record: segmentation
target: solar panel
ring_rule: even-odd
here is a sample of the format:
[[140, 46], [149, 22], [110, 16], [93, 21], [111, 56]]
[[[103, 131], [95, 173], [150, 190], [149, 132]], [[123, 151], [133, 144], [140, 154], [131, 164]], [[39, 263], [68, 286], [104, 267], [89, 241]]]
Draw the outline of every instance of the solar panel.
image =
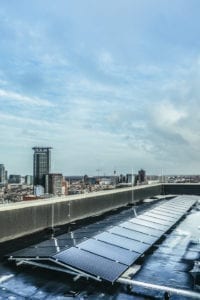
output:
[[141, 242], [124, 237], [107, 232], [104, 232], [100, 234], [95, 236], [96, 239], [99, 240], [103, 241], [107, 243], [121, 247], [127, 249], [137, 252], [141, 254], [146, 251], [149, 247], [149, 245]]
[[131, 222], [123, 222], [125, 223], [121, 223], [120, 226], [123, 227], [133, 230], [137, 231], [150, 235], [157, 237], [159, 237], [164, 233], [160, 231], [152, 228], [149, 228], [149, 227], [136, 224], [134, 224]]
[[182, 207], [184, 206], [178, 207], [177, 205], [173, 204], [164, 204], [166, 205], [162, 205], [161, 207], [165, 207], [169, 209], [173, 209], [178, 212], [181, 212], [186, 210], [188, 208], [186, 207]]
[[65, 238], [65, 235], [61, 235], [63, 236], [58, 236], [55, 238], [59, 241], [67, 242], [65, 243], [68, 244], [75, 241], [75, 242], [79, 243], [77, 242], [80, 242], [86, 238], [87, 237], [74, 237], [74, 235], [73, 235], [69, 238]]
[[128, 266], [132, 264], [140, 255], [139, 253], [130, 251], [117, 246], [111, 245], [107, 243], [93, 239], [91, 239], [79, 244], [78, 247], [79, 248], [107, 258], [112, 260], [117, 261]]
[[127, 269], [127, 266], [123, 264], [112, 261], [108, 259], [83, 250], [77, 249], [79, 248], [72, 247], [60, 253], [56, 254], [53, 258], [56, 260], [74, 268], [82, 271], [97, 277], [99, 277], [108, 281], [113, 282]]
[[181, 210], [182, 209], [184, 209], [188, 207], [188, 204], [186, 203], [181, 202], [183, 203], [169, 203], [169, 206], [171, 206]]
[[[180, 219], [183, 215], [197, 200], [190, 201], [182, 196], [166, 202], [134, 218], [127, 220], [130, 216], [130, 211], [116, 215], [100, 222], [95, 223], [40, 243], [35, 247], [32, 246], [22, 250], [12, 253], [9, 257], [14, 260], [24, 262], [27, 260], [34, 264], [39, 257], [47, 269], [50, 266], [49, 259], [54, 259], [55, 264], [61, 262], [63, 267], [67, 273], [71, 267], [77, 274], [81, 274], [87, 277], [91, 275], [97, 277], [113, 282], [133, 263], [159, 239], [176, 221]], [[117, 227], [108, 227], [116, 221], [121, 222]], [[108, 230], [98, 234], [95, 233], [99, 230]], [[77, 247], [74, 243], [78, 243]], [[67, 249], [65, 247], [72, 247]]]
[[154, 209], [153, 210], [152, 208], [151, 213], [156, 213], [158, 215], [167, 217], [173, 220], [177, 220], [177, 216], [173, 215], [173, 216], [169, 213], [171, 212], [165, 212], [160, 210], [156, 208]]
[[47, 240], [37, 244], [38, 249], [39, 248], [46, 247], [64, 247], [68, 245], [72, 245], [72, 241], [73, 243], [72, 239], [68, 240], [53, 238], [54, 239]]
[[188, 204], [184, 201], [180, 200], [178, 201], [171, 201], [163, 203], [165, 205], [173, 205], [177, 207], [180, 207], [181, 209], [182, 206]]
[[169, 206], [173, 206], [180, 209], [184, 207], [184, 206], [188, 206], [186, 205], [188, 204], [182, 201], [175, 201], [177, 202], [172, 201], [171, 202], [167, 202], [162, 204], [163, 205]]
[[124, 228], [116, 226], [109, 230], [109, 232], [123, 236], [124, 236], [131, 239], [139, 241], [146, 243], [150, 245], [154, 243], [158, 238], [144, 234], [144, 233], [139, 232]]
[[162, 232], [164, 231], [165, 233], [166, 229], [166, 226], [160, 224], [154, 223], [150, 221], [143, 220], [138, 218], [133, 218], [128, 221], [135, 224], [137, 224], [142, 225], [148, 227], [156, 229], [161, 231]]
[[[47, 258], [51, 256], [56, 254], [58, 252], [56, 248], [57, 247], [45, 247], [37, 248], [30, 247], [14, 252], [8, 256], [12, 256], [16, 258], [37, 258], [35, 257], [43, 258]], [[62, 247], [61, 246], [60, 251], [65, 249], [67, 248]]]
[[159, 222], [159, 221], [163, 221], [167, 223], [173, 223], [175, 222], [174, 218], [173, 220], [168, 217], [160, 216], [161, 215], [154, 213], [156, 212], [147, 212], [142, 215], [145, 216], [151, 217], [155, 219]]
[[185, 205], [189, 203], [189, 204], [193, 201], [191, 201], [188, 199], [181, 198], [179, 199], [175, 200], [177, 201], [171, 200], [171, 203], [179, 205], [184, 204], [185, 204]]
[[170, 222], [159, 220], [152, 217], [147, 216], [144, 215], [138, 216], [138, 220], [139, 219], [150, 221], [167, 227], [172, 225], [172, 223]]
[[90, 237], [96, 234], [95, 233], [95, 232], [86, 231], [80, 232], [74, 232], [76, 231], [72, 232], [73, 239], [74, 238], [79, 238], [77, 239], [82, 238], [80, 239], [87, 237], [89, 238]]
[[173, 210], [165, 208], [165, 207], [160, 206], [156, 208], [157, 210], [162, 211], [166, 213], [170, 213], [172, 216], [176, 216], [178, 218], [183, 214], [180, 212], [176, 212]]
[[177, 204], [173, 204], [169, 206], [172, 207], [172, 208], [177, 210], [181, 212], [184, 211], [188, 210], [188, 208], [192, 205], [184, 204], [186, 205], [182, 204], [179, 206], [175, 205]]
[[182, 214], [188, 210], [191, 206], [192, 205], [187, 204], [185, 205], [181, 204], [180, 206], [175, 203], [170, 203], [168, 204], [164, 204], [160, 206], [160, 208], [164, 208], [177, 213], [181, 214], [182, 212]]

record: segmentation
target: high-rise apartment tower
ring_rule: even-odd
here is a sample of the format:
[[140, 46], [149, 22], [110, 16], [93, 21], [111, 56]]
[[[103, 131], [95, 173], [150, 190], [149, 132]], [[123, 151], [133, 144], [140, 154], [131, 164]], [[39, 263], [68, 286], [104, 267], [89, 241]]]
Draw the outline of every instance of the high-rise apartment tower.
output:
[[7, 180], [7, 170], [6, 172], [4, 164], [0, 164], [0, 184], [5, 184]]
[[34, 150], [33, 161], [33, 182], [34, 186], [39, 185], [43, 186], [45, 189], [45, 175], [49, 174], [50, 170], [50, 164], [51, 160], [50, 155], [51, 154], [50, 149], [53, 149], [50, 147], [33, 147], [32, 149]]

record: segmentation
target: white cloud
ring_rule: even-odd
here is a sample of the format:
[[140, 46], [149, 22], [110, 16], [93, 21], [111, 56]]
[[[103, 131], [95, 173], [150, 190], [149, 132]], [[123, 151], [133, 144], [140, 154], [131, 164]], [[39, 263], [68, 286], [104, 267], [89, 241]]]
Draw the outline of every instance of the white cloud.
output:
[[99, 62], [100, 68], [101, 66], [106, 67], [106, 66], [108, 67], [113, 65], [114, 61], [113, 55], [108, 51], [104, 50], [100, 52], [98, 60]]
[[15, 122], [18, 122], [24, 124], [24, 126], [26, 126], [26, 124], [30, 125], [45, 126], [48, 128], [49, 127], [53, 125], [55, 129], [56, 125], [59, 126], [57, 123], [52, 122], [41, 119], [25, 118], [27, 117], [22, 116], [18, 116], [11, 114], [4, 113], [0, 113], [0, 122], [4, 122], [9, 121], [7, 122], [14, 121], [13, 126], [15, 126]]
[[144, 75], [158, 75], [162, 73], [163, 73], [163, 69], [159, 66], [158, 65], [146, 64], [139, 64], [141, 65], [136, 65], [136, 71]]
[[47, 100], [42, 99], [35, 97], [31, 97], [18, 93], [1, 89], [0, 90], [0, 99], [5, 100], [3, 99], [14, 101], [20, 102], [20, 103], [29, 105], [44, 106], [51, 107], [55, 106], [54, 104]]
[[176, 125], [181, 120], [182, 120], [187, 117], [187, 113], [180, 107], [179, 109], [175, 107], [172, 103], [168, 101], [166, 101], [159, 103], [155, 103], [154, 106], [155, 107], [153, 111], [154, 119], [157, 126], [162, 128], [165, 127], [170, 127]]

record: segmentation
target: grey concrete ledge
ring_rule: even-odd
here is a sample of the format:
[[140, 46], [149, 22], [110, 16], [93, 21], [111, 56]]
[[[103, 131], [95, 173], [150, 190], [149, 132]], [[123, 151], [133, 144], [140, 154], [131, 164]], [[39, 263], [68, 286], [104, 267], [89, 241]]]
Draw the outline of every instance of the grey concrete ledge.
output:
[[162, 190], [162, 186], [158, 184], [156, 185], [148, 185], [135, 187], [115, 189], [107, 191], [95, 192], [87, 194], [83, 194], [70, 196], [49, 198], [49, 199], [29, 201], [2, 205], [0, 207], [0, 242], [3, 242], [37, 232], [53, 226], [57, 226], [62, 225], [81, 219], [101, 214], [117, 208], [125, 206], [132, 202], [136, 202], [144, 199], [150, 197], [161, 194]]

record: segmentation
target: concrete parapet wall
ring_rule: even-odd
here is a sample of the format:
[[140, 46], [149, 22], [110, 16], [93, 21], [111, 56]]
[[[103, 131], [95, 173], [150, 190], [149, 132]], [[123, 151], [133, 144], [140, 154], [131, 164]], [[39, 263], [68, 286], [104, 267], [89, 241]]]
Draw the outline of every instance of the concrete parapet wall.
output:
[[83, 195], [78, 195], [53, 198], [46, 200], [40, 200], [2, 205], [0, 208], [0, 242], [7, 241], [43, 230], [52, 226], [52, 225], [56, 226], [66, 224], [76, 220], [104, 213], [113, 209], [125, 206], [130, 203], [139, 201], [162, 193], [162, 187], [159, 183], [158, 185], [136, 187], [134, 188], [126, 188]]
[[172, 184], [166, 183], [168, 184], [164, 184], [164, 190], [165, 194], [183, 194], [196, 195], [200, 195], [200, 184], [192, 183], [173, 183]]

